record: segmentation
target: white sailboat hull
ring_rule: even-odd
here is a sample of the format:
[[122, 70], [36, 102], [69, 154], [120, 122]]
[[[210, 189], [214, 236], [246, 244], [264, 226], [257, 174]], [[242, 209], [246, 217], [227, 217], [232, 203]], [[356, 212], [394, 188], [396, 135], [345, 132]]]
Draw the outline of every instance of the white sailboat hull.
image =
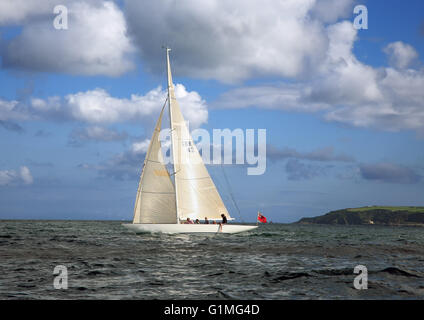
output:
[[169, 234], [190, 233], [236, 233], [248, 231], [257, 228], [257, 226], [246, 225], [226, 224], [223, 225], [221, 230], [219, 224], [123, 224], [123, 226], [137, 233], [165, 233]]

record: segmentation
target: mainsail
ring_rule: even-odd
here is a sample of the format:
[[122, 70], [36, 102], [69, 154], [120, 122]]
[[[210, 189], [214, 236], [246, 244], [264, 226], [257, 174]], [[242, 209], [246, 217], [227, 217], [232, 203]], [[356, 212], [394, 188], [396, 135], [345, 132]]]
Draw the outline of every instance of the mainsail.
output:
[[188, 217], [192, 219], [221, 219], [221, 214], [225, 214], [228, 219], [231, 219], [214, 183], [210, 176], [194, 143], [181, 112], [180, 108], [175, 96], [175, 92], [172, 77], [169, 58], [169, 48], [167, 48], [168, 97], [171, 127], [172, 150], [174, 166], [177, 215], [180, 220], [184, 220]]
[[158, 120], [146, 155], [137, 193], [134, 211], [134, 216], [133, 223], [177, 223], [177, 217], [175, 197], [175, 190], [169, 174], [164, 163], [161, 148], [160, 137], [159, 137], [161, 128], [162, 118], [165, 106], [164, 104]]

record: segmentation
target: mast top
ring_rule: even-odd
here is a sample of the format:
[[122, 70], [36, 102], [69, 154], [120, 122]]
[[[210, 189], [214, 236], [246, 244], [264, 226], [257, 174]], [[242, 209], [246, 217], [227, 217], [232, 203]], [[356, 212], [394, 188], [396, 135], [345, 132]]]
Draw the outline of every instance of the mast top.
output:
[[171, 97], [169, 90], [173, 86], [172, 81], [172, 77], [171, 68], [170, 64], [169, 53], [171, 50], [172, 49], [167, 46], [162, 46], [163, 49], [166, 49], [166, 55], [167, 65], [167, 69], [168, 87], [168, 97], [170, 101]]
[[166, 49], [167, 53], [172, 50], [171, 49], [171, 48], [167, 46], [163, 45], [162, 48], [165, 49]]

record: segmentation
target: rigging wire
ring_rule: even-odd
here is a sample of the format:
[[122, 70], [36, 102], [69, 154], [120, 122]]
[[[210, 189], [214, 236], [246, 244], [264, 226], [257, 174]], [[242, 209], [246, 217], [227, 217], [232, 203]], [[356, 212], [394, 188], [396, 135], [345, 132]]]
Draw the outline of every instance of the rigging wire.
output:
[[234, 205], [237, 210], [239, 217], [243, 223], [245, 222], [241, 214], [241, 212], [235, 200], [228, 178], [226, 174], [222, 163], [221, 162], [221, 167], [225, 180], [227, 184], [230, 195], [230, 197]]

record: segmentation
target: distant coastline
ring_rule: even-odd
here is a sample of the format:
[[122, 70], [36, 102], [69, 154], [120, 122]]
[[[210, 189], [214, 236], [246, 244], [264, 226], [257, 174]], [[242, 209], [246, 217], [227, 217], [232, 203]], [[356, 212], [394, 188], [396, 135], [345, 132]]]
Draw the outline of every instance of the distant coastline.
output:
[[320, 216], [300, 219], [296, 224], [317, 224], [340, 225], [374, 225], [397, 226], [424, 226], [424, 207], [388, 206], [367, 206], [369, 207], [349, 208], [333, 211]]

